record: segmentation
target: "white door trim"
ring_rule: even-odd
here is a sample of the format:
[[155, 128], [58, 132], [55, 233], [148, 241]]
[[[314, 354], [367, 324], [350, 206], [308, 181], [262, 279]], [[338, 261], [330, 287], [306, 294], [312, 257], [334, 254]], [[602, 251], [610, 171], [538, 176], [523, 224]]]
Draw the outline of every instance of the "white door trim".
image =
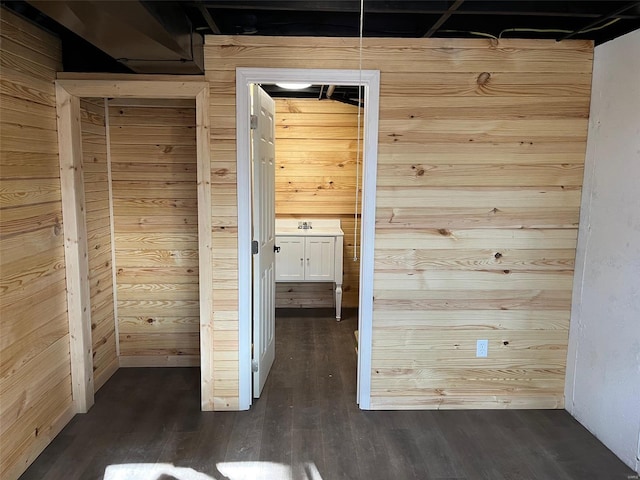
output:
[[239, 410], [247, 410], [252, 402], [251, 388], [251, 289], [252, 285], [251, 264], [251, 174], [249, 121], [250, 109], [249, 84], [256, 83], [296, 82], [317, 84], [362, 85], [365, 91], [363, 162], [364, 167], [361, 226], [359, 311], [358, 384], [357, 400], [361, 409], [370, 409], [373, 296], [374, 245], [379, 103], [380, 72], [375, 70], [295, 69], [257, 68], [236, 68], [236, 112], [238, 231], [239, 357]]

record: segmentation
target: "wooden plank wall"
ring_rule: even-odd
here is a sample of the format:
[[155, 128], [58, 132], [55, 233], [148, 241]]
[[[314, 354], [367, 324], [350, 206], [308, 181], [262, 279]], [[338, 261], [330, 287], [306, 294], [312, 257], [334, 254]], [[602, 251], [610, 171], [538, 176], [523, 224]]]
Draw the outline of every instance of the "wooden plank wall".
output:
[[94, 384], [96, 392], [118, 368], [115, 326], [113, 284], [112, 251], [107, 154], [107, 142], [104, 99], [80, 99], [84, 181], [89, 262]]
[[[275, 99], [276, 109], [276, 215], [280, 218], [312, 219], [317, 218], [339, 218], [344, 232], [344, 248], [343, 307], [358, 307], [359, 261], [354, 261], [354, 250], [359, 248], [359, 219], [358, 223], [357, 243], [354, 249], [357, 137], [358, 115], [357, 107], [332, 100], [302, 99]], [[332, 307], [334, 303], [333, 285], [321, 283], [278, 283], [276, 293], [276, 307]], [[362, 167], [360, 163], [359, 188], [361, 193]]]
[[61, 69], [61, 50], [59, 40], [0, 7], [0, 66], [2, 73], [0, 84], [0, 273], [0, 403], [2, 407], [0, 421], [0, 477], [9, 480], [17, 478], [70, 419], [73, 414], [69, 356], [69, 328], [67, 316], [65, 273], [54, 81], [56, 72]]
[[[362, 67], [381, 70], [380, 118], [375, 251], [372, 386], [372, 408], [561, 408], [574, 260], [588, 117], [593, 46], [589, 41], [450, 39], [364, 39]], [[218, 183], [218, 199], [226, 206], [217, 223], [229, 227], [222, 243], [214, 236], [214, 252], [236, 240], [235, 68], [240, 67], [358, 69], [357, 39], [208, 36], [205, 47], [206, 78], [211, 82], [212, 142], [213, 171]], [[228, 350], [228, 362], [215, 364], [216, 371], [228, 374], [216, 386], [224, 392], [218, 408], [233, 406], [234, 397], [227, 397], [238, 378], [231, 376], [238, 327], [234, 342], [216, 339], [214, 347]], [[234, 256], [215, 266], [214, 276], [229, 275], [238, 267]], [[223, 308], [234, 322], [236, 309], [214, 291], [214, 310]], [[489, 339], [489, 358], [475, 358], [476, 339]], [[238, 299], [230, 288], [225, 298]]]
[[109, 107], [117, 284], [117, 303], [121, 366], [150, 366], [199, 365], [199, 310], [195, 119], [195, 102], [181, 102], [175, 106], [165, 102], [140, 102], [132, 101]]

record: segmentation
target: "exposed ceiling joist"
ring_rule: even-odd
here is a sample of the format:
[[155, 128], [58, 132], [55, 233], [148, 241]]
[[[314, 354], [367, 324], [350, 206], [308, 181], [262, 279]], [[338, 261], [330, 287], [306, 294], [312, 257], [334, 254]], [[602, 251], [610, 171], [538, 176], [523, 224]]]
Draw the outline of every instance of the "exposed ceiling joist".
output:
[[206, 6], [201, 3], [197, 3], [197, 7], [201, 13], [203, 18], [207, 24], [209, 28], [213, 34], [221, 34], [221, 31], [208, 10]]
[[[204, 0], [202, 3], [209, 9], [223, 10], [301, 12], [354, 13], [360, 13], [360, 2], [356, 0], [312, 1], [293, 0], [283, 1], [271, 0], [267, 1], [261, 0], [245, 1], [233, 0], [211, 1]], [[596, 11], [583, 11], [575, 9], [561, 10], [553, 9], [558, 3], [569, 4], [570, 7], [572, 2], [557, 2], [549, 1], [535, 2], [540, 4], [538, 9], [534, 10], [529, 9], [532, 2], [521, 2], [523, 9], [517, 9], [520, 3], [516, 1], [505, 1], [501, 2], [481, 2], [485, 4], [499, 4], [502, 8], [491, 8], [481, 9], [479, 4], [468, 3], [469, 6], [473, 5], [476, 9], [457, 9], [452, 13], [456, 15], [489, 16], [497, 15], [504, 16], [540, 16], [582, 18], [599, 18], [603, 15]], [[448, 12], [450, 8], [448, 2], [440, 1], [406, 1], [402, 0], [388, 1], [374, 1], [365, 1], [365, 12], [373, 14], [409, 14], [442, 15]], [[638, 18], [636, 15], [623, 15], [619, 14], [615, 16], [624, 19]], [[426, 7], [426, 5], [440, 4], [441, 8]], [[608, 2], [591, 2], [595, 4]]]
[[428, 38], [432, 36], [449, 18], [459, 7], [463, 4], [464, 0], [455, 0], [453, 4], [449, 8], [446, 12], [444, 12], [441, 16], [429, 30], [425, 33], [424, 38]]
[[[201, 73], [203, 64], [202, 34], [279, 36], [356, 37], [359, 33], [360, 0], [21, 0], [0, 0], [3, 5], [57, 33], [63, 41], [65, 71], [123, 72], [128, 68], [140, 73], [168, 73], [172, 74]], [[598, 45], [640, 28], [640, 1], [633, 0], [364, 0], [364, 37], [392, 38], [449, 37], [462, 38], [501, 38], [508, 33], [510, 37], [544, 39], [572, 38], [592, 40]], [[50, 12], [54, 5], [65, 5], [65, 12]]]
[[560, 41], [565, 40], [571, 38], [580, 33], [596, 27], [611, 19], [617, 18], [618, 15], [634, 7], [640, 6], [640, 2], [633, 2], [616, 10], [608, 14], [606, 14], [597, 19], [597, 20], [586, 25], [580, 29], [576, 30], [571, 33], [567, 34], [557, 40]]

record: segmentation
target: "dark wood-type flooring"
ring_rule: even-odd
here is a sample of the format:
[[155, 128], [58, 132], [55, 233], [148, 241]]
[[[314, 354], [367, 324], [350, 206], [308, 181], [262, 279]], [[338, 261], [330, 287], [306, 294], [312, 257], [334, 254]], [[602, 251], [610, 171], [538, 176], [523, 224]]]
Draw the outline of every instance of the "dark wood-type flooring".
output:
[[23, 475], [22, 480], [42, 479], [102, 479], [108, 466], [135, 463], [166, 463], [200, 472], [205, 476], [168, 473], [147, 476], [139, 473], [116, 478], [130, 480], [273, 479], [282, 478], [320, 480], [351, 479], [481, 479], [606, 480], [638, 477], [564, 410], [400, 411], [360, 411], [355, 403], [356, 387], [356, 362], [353, 334], [356, 324], [355, 313], [347, 311], [346, 319], [337, 324], [329, 311], [297, 312], [277, 312], [277, 357], [261, 398], [246, 412], [200, 412], [199, 407], [199, 369], [191, 368], [120, 369], [97, 394], [95, 406], [87, 414], [77, 415]]

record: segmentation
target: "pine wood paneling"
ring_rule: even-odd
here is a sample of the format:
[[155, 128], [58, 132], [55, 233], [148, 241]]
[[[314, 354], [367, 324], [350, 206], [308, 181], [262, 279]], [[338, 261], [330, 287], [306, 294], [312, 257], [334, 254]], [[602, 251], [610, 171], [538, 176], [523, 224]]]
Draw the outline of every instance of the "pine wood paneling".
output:
[[[301, 99], [276, 99], [276, 217], [305, 219], [322, 218], [339, 218], [344, 232], [343, 307], [358, 307], [359, 261], [353, 258], [354, 249], [356, 174], [357, 152], [353, 149], [341, 152], [335, 143], [353, 142], [357, 140], [358, 111], [357, 107], [331, 100]], [[329, 307], [335, 305], [332, 285], [319, 283], [278, 283], [276, 291], [276, 307], [306, 308]], [[358, 218], [357, 246], [359, 250], [359, 222]], [[362, 165], [360, 165], [360, 192], [362, 180]]]
[[117, 282], [117, 302], [121, 366], [197, 365], [199, 352], [199, 313], [198, 252], [195, 120], [195, 103], [190, 107], [170, 102], [151, 104], [131, 102], [109, 107], [111, 146]]
[[113, 290], [112, 245], [109, 224], [110, 219], [106, 129], [104, 99], [80, 99], [84, 179], [85, 189], [93, 192], [86, 199], [86, 219], [88, 239], [90, 290], [92, 312], [91, 319], [93, 358], [94, 386], [96, 392], [117, 369], [117, 355]]
[[2, 71], [0, 94], [0, 274], [0, 394], [1, 414], [0, 477], [9, 480], [16, 479], [69, 420], [72, 414], [69, 354], [69, 331], [65, 283], [65, 264], [61, 207], [60, 174], [57, 149], [54, 73], [61, 68], [61, 53], [59, 40], [0, 7], [0, 67]]
[[[364, 45], [361, 68], [381, 70], [380, 118], [375, 251], [372, 386], [372, 408], [561, 408], [569, 310], [588, 116], [593, 46], [589, 41], [446, 39], [366, 39]], [[351, 38], [208, 37], [205, 46], [205, 75], [211, 83], [213, 175], [218, 198], [226, 197], [230, 216], [235, 206], [235, 71], [236, 67], [358, 69], [358, 42]], [[357, 144], [348, 138], [335, 138], [333, 142], [311, 141], [301, 153], [297, 142], [312, 126], [303, 123], [278, 142], [278, 150], [313, 172], [314, 182], [324, 186], [324, 179], [338, 174], [332, 159], [348, 164]], [[298, 192], [281, 187], [278, 200], [304, 212], [320, 206], [308, 200], [311, 183]], [[489, 339], [489, 358], [475, 358], [475, 340]], [[216, 275], [237, 268], [235, 256], [214, 267]], [[345, 118], [337, 117], [330, 130], [337, 137], [345, 137]], [[227, 392], [237, 384], [237, 376], [216, 384]], [[288, 303], [306, 294], [291, 290]], [[224, 240], [234, 242], [235, 230], [228, 231]], [[231, 216], [218, 221], [235, 228]], [[342, 213], [327, 203], [321, 205], [334, 214]], [[331, 198], [348, 198], [337, 188]], [[214, 293], [214, 310], [222, 298]]]

